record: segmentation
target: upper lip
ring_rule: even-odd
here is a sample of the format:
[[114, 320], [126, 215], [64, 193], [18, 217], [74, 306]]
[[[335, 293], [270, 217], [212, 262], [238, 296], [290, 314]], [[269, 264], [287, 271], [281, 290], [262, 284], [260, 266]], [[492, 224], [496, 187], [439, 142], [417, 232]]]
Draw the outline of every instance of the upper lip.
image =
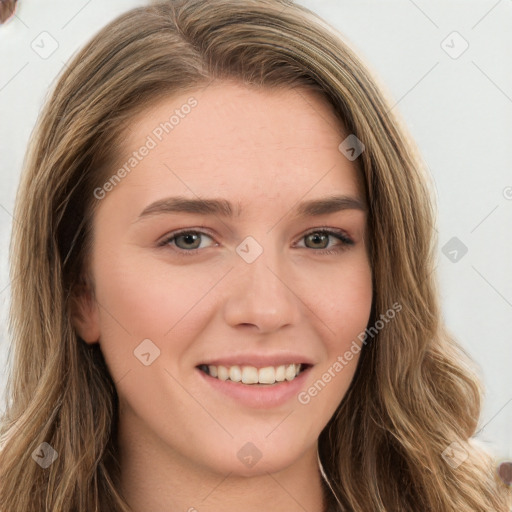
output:
[[280, 353], [275, 355], [258, 353], [232, 354], [224, 356], [218, 356], [205, 360], [198, 364], [199, 367], [201, 364], [216, 366], [232, 366], [236, 365], [241, 366], [253, 366], [258, 367], [279, 366], [289, 364], [301, 364], [312, 365], [314, 364], [311, 358], [300, 354], [289, 352], [291, 353]]

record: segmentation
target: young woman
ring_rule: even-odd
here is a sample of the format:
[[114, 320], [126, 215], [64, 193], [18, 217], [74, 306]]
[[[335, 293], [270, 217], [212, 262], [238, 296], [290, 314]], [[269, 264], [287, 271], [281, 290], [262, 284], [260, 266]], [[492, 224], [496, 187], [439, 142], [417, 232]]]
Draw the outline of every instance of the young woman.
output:
[[481, 386], [466, 354], [443, 327], [436, 288], [434, 222], [426, 175], [416, 151], [365, 67], [332, 29], [304, 8], [283, 0], [171, 0], [128, 12], [100, 31], [66, 68], [43, 112], [32, 140], [17, 199], [12, 244], [12, 293], [10, 325], [14, 351], [6, 412], [1, 425], [0, 500], [1, 512], [22, 511], [249, 511], [509, 511], [510, 492], [497, 476], [494, 461], [471, 441], [480, 415]]

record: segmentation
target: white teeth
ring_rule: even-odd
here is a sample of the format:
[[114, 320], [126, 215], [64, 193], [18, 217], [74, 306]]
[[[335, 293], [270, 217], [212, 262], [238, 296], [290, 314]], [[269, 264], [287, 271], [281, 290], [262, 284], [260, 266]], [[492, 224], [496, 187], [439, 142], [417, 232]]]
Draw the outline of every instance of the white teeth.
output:
[[267, 367], [259, 369], [258, 373], [258, 377], [259, 383], [270, 384], [276, 383], [275, 382], [275, 371], [274, 367]]
[[241, 370], [239, 366], [235, 365], [236, 366], [231, 366], [229, 370], [229, 376], [230, 380], [236, 382], [240, 382], [241, 380], [242, 375], [241, 374]]
[[290, 381], [294, 379], [296, 375], [296, 366], [293, 364], [291, 364], [287, 366], [285, 372], [285, 377], [287, 381]]
[[242, 382], [245, 384], [253, 384], [258, 383], [258, 370], [254, 367], [248, 366], [244, 366], [242, 369]]
[[217, 374], [218, 372], [217, 378], [219, 378], [221, 380], [225, 381], [229, 379], [229, 373], [227, 368], [223, 366], [218, 366], [217, 369]]
[[275, 373], [275, 379], [277, 382], [281, 382], [285, 380], [285, 366], [283, 365], [278, 367], [277, 366]]
[[300, 373], [302, 364], [289, 364], [275, 367], [271, 366], [258, 369], [253, 366], [244, 366], [234, 365], [230, 367], [222, 366], [208, 365], [208, 371], [209, 375], [223, 381], [230, 380], [234, 382], [241, 382], [245, 384], [275, 384], [276, 382], [291, 381]]

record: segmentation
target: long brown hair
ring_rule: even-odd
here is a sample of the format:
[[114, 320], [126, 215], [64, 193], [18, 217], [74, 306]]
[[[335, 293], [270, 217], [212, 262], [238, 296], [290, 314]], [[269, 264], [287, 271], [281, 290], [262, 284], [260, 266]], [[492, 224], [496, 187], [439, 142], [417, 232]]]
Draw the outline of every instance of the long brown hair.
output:
[[[258, 87], [301, 87], [321, 93], [350, 132], [366, 146], [358, 161], [369, 205], [368, 226], [374, 292], [370, 326], [397, 301], [403, 310], [364, 346], [350, 389], [319, 438], [319, 453], [327, 476], [343, 508], [353, 511], [509, 511], [510, 492], [498, 477], [491, 457], [472, 443], [480, 413], [482, 390], [472, 361], [442, 323], [434, 270], [436, 249], [435, 220], [426, 173], [415, 148], [376, 81], [335, 30], [305, 8], [284, 0], [170, 0], [127, 12], [104, 28], [76, 55], [60, 77], [33, 133], [16, 200], [11, 248], [11, 295], [10, 330], [13, 352], [8, 383], [6, 411], [0, 426], [0, 505], [2, 512], [82, 512], [131, 510], [119, 492], [116, 434], [117, 394], [98, 344], [88, 345], [79, 338], [71, 321], [73, 299], [84, 283], [91, 246], [91, 224], [97, 202], [93, 192], [110, 177], [127, 121], [157, 99], [201, 87], [215, 80], [227, 79]], [[59, 455], [45, 470], [31, 459], [44, 442]], [[468, 456], [457, 468], [448, 464], [443, 454], [452, 445]], [[332, 501], [331, 510], [341, 509]]]

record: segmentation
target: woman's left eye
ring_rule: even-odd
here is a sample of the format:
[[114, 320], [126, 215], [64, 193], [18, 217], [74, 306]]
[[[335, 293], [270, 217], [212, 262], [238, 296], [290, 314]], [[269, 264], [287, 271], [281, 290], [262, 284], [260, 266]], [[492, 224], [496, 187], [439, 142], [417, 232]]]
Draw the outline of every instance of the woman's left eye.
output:
[[[313, 230], [303, 235], [299, 240], [304, 240], [313, 245], [313, 247], [305, 246], [321, 254], [333, 254], [338, 253], [346, 249], [350, 246], [354, 245], [354, 241], [341, 230], [336, 230], [323, 228]], [[172, 233], [161, 242], [158, 246], [171, 246], [181, 254], [186, 255], [193, 255], [200, 251], [201, 238], [206, 237], [213, 240], [211, 236], [201, 231], [191, 230], [185, 230], [178, 232]], [[327, 248], [329, 243], [329, 238], [336, 238], [339, 242], [334, 249]], [[327, 247], [322, 246], [327, 241]], [[314, 247], [320, 243], [321, 247]]]
[[314, 244], [321, 243], [325, 241], [328, 242], [330, 237], [336, 238], [340, 243], [337, 244], [334, 249], [328, 249], [323, 247], [315, 249], [322, 254], [333, 254], [338, 253], [354, 245], [354, 241], [343, 232], [344, 231], [322, 228], [311, 231], [301, 237], [301, 239], [308, 240]]

